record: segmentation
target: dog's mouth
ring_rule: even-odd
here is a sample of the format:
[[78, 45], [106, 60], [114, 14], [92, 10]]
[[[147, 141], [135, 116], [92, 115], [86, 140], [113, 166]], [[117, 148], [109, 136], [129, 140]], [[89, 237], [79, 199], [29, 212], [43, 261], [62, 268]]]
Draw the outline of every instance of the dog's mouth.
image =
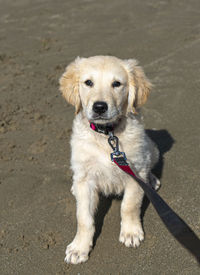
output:
[[93, 122], [101, 124], [110, 123], [114, 123], [119, 120], [120, 115], [118, 111], [117, 113], [116, 111], [110, 114], [108, 114], [108, 112], [101, 114], [99, 114], [93, 113], [89, 120], [91, 121], [89, 122]]
[[96, 121], [99, 120], [108, 120], [113, 119], [103, 115], [93, 115], [92, 118], [92, 120]]
[[119, 116], [117, 115], [110, 117], [109, 117], [102, 115], [93, 115], [91, 119], [90, 118], [90, 122], [94, 122], [100, 124], [114, 123], [118, 121], [119, 120]]

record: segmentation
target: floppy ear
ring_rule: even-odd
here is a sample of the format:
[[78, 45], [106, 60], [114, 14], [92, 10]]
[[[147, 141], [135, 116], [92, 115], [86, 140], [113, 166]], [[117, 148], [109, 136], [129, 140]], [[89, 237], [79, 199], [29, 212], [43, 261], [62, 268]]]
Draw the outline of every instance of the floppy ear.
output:
[[135, 108], [137, 108], [143, 105], [146, 101], [152, 86], [151, 82], [148, 80], [144, 73], [142, 68], [139, 66], [137, 61], [133, 59], [127, 59], [129, 60], [125, 60], [125, 66], [127, 70], [128, 74], [129, 82], [129, 86], [128, 107], [128, 112], [135, 112]]
[[79, 79], [78, 68], [78, 64], [77, 64], [80, 58], [77, 58], [75, 61], [68, 65], [64, 73], [61, 77], [59, 81], [60, 86], [59, 88], [62, 94], [66, 100], [68, 102], [74, 106], [75, 106], [75, 112], [76, 114], [80, 111], [81, 105], [79, 93]]

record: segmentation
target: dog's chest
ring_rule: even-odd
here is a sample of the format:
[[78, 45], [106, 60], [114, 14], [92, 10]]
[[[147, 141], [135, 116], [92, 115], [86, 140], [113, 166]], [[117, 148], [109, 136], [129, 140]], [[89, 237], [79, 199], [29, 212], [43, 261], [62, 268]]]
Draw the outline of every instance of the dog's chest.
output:
[[90, 182], [95, 188], [107, 195], [112, 193], [119, 194], [124, 190], [127, 175], [116, 166], [111, 160], [110, 155], [112, 150], [107, 141], [107, 138], [100, 139], [91, 137], [93, 138], [88, 138], [87, 140], [74, 137], [71, 144], [72, 146], [72, 168], [75, 173], [82, 173], [86, 181]]

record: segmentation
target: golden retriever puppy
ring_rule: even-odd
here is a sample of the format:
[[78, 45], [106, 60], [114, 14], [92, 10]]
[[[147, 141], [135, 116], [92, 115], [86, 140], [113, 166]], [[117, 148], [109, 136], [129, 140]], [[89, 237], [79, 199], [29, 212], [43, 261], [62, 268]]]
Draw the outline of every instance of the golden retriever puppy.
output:
[[143, 197], [143, 191], [137, 183], [128, 175], [122, 171], [111, 161], [110, 156], [112, 150], [108, 143], [108, 136], [104, 133], [93, 131], [90, 127], [91, 121], [100, 128], [108, 125], [112, 125], [115, 134], [119, 139], [119, 144], [120, 150], [126, 153], [127, 160], [129, 164], [134, 166], [140, 176], [146, 181], [152, 180], [157, 187], [159, 182], [154, 175], [151, 174], [151, 170], [158, 159], [158, 152], [153, 143], [146, 135], [143, 127], [137, 118], [136, 109], [146, 102], [151, 87], [151, 83], [146, 77], [141, 67], [137, 66], [137, 61], [133, 59], [123, 60], [109, 56], [95, 56], [87, 58], [78, 58], [68, 66], [60, 79], [60, 90], [67, 101], [75, 106], [76, 114], [73, 124], [73, 130], [71, 140], [71, 147], [72, 151], [71, 162], [71, 167], [73, 171], [73, 181], [72, 192], [76, 199], [77, 205], [77, 232], [75, 238], [67, 247], [65, 261], [68, 263], [76, 264], [87, 261], [89, 253], [93, 245], [93, 238], [95, 229], [94, 222], [94, 216], [98, 203], [98, 194], [101, 192], [106, 195], [113, 194], [123, 194], [123, 199], [121, 205], [121, 228], [119, 241], [123, 243], [128, 247], [138, 247], [144, 238], [144, 235], [140, 219], [140, 210]]

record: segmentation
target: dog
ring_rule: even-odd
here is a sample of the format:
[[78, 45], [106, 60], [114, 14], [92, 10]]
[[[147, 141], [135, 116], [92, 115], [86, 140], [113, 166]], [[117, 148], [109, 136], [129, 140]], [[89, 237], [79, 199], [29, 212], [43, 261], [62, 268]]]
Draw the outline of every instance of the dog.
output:
[[71, 190], [76, 199], [77, 211], [77, 232], [73, 241], [67, 246], [66, 253], [65, 262], [73, 264], [81, 263], [87, 261], [93, 245], [93, 237], [95, 232], [94, 217], [98, 202], [99, 193], [103, 193], [106, 196], [113, 194], [123, 194], [121, 206], [121, 227], [119, 241], [127, 247], [138, 247], [144, 238], [144, 234], [140, 218], [141, 205], [144, 193], [140, 186], [128, 175], [122, 171], [111, 161], [110, 156], [112, 150], [107, 141], [108, 137], [105, 133], [93, 131], [90, 127], [90, 122], [103, 128], [107, 125], [112, 125], [115, 134], [119, 139], [119, 144], [120, 150], [126, 153], [127, 160], [131, 167], [133, 164], [140, 177], [149, 182], [157, 189], [160, 184], [159, 180], [150, 172], [159, 159], [159, 153], [156, 147], [146, 134], [138, 116], [137, 110], [145, 103], [152, 87], [152, 85], [135, 59], [128, 59], [124, 60], [111, 56], [96, 56], [87, 58], [77, 58], [72, 63], [68, 65], [64, 73], [59, 80], [60, 90], [67, 102], [75, 106], [75, 117], [73, 124], [71, 142], [71, 168], [73, 172], [73, 184]]

